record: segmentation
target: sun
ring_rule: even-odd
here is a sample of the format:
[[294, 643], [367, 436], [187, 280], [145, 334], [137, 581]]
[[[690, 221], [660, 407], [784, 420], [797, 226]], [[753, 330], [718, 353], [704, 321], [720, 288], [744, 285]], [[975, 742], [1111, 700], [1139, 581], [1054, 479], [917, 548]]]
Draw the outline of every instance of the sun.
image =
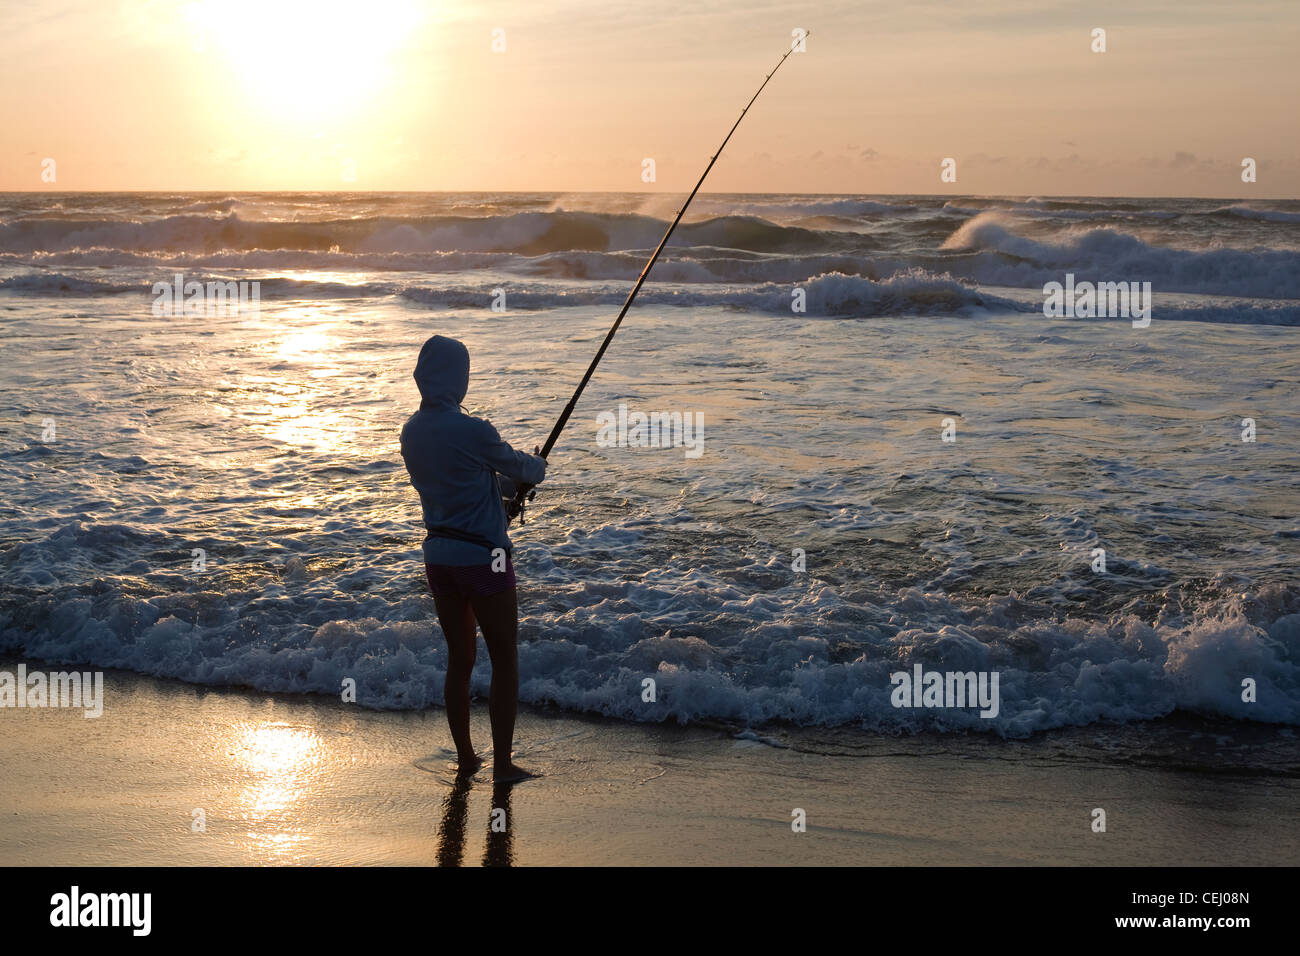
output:
[[278, 115], [313, 120], [356, 112], [372, 101], [391, 77], [391, 56], [410, 35], [422, 15], [415, 0], [201, 0], [184, 8], [187, 28], [193, 31], [192, 48], [199, 54], [214, 57], [214, 67], [231, 73], [219, 86], [242, 86], [249, 102]]

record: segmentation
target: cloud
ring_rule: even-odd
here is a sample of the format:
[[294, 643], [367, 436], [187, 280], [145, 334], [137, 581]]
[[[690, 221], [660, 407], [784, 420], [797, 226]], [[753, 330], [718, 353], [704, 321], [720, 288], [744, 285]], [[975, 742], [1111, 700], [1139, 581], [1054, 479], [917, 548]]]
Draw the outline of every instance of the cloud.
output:
[[220, 149], [209, 148], [208, 153], [213, 155], [216, 160], [223, 163], [240, 163], [246, 161], [249, 157], [249, 151], [245, 148], [236, 152], [233, 148], [228, 147], [224, 147]]

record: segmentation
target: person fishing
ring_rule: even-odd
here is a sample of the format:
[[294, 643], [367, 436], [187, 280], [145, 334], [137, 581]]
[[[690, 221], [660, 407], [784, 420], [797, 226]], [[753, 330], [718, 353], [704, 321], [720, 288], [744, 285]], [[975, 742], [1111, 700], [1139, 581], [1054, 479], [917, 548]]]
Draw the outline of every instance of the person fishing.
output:
[[535, 775], [512, 764], [510, 751], [518, 698], [516, 581], [510, 559], [509, 520], [520, 518], [545, 474], [546, 461], [645, 281], [723, 150], [764, 88], [800, 43], [792, 43], [742, 110], [642, 270], [614, 322], [543, 445], [531, 455], [513, 450], [487, 421], [464, 414], [459, 405], [468, 390], [469, 356], [463, 343], [437, 335], [424, 343], [414, 374], [423, 399], [420, 410], [408, 420], [401, 433], [402, 456], [422, 502], [427, 535], [424, 545], [427, 578], [450, 653], [444, 691], [449, 723], [458, 754], [458, 773], [473, 772], [482, 764], [469, 741], [469, 685], [476, 652], [475, 624], [482, 628], [493, 667], [489, 703], [494, 749], [494, 779], [502, 783]]
[[470, 680], [476, 657], [476, 629], [481, 628], [491, 663], [489, 710], [493, 741], [494, 781], [505, 782], [535, 776], [513, 763], [511, 750], [518, 702], [517, 607], [516, 582], [503, 498], [514, 496], [517, 487], [539, 484], [545, 476], [547, 459], [512, 449], [488, 420], [469, 416], [460, 405], [468, 391], [470, 360], [465, 344], [437, 334], [424, 342], [413, 374], [421, 395], [421, 408], [408, 419], [401, 432], [401, 451], [411, 482], [419, 494], [427, 534], [422, 547], [428, 585], [448, 648], [444, 694], [448, 722], [457, 753], [457, 775], [473, 774], [484, 763], [472, 747], [470, 731]]

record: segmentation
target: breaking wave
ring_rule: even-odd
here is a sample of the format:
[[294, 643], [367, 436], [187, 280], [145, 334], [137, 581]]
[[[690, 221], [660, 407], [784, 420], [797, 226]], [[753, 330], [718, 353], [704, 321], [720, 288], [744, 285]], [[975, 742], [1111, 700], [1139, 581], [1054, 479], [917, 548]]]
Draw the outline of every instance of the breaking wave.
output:
[[1196, 251], [1153, 246], [1137, 236], [1114, 228], [1094, 228], [1049, 239], [1032, 238], [1020, 233], [1004, 212], [984, 212], [964, 224], [945, 241], [941, 249], [966, 255], [964, 261], [951, 265], [954, 273], [968, 275], [986, 284], [1028, 287], [1058, 278], [1068, 270], [1081, 279], [1109, 281], [1150, 281], [1155, 292], [1182, 292], [1267, 298], [1300, 298], [1300, 251], [1260, 249], [1211, 249]]
[[[522, 619], [520, 654], [522, 700], [639, 721], [785, 721], [808, 726], [858, 726], [875, 731], [983, 731], [1016, 737], [1051, 728], [1158, 718], [1179, 711], [1283, 724], [1300, 724], [1300, 594], [1278, 586], [1206, 602], [1187, 615], [1153, 624], [1125, 608], [1100, 619], [1057, 615], [1014, 593], [966, 599], [912, 588], [867, 594], [776, 574], [759, 605], [732, 583], [737, 573], [773, 575], [773, 569], [757, 565], [719, 576], [663, 567], [640, 581], [553, 585], [547, 609]], [[215, 581], [208, 590], [176, 587], [177, 575], [162, 575], [154, 585], [125, 584], [109, 575], [77, 588], [53, 587], [51, 571], [80, 554], [142, 555], [174, 543], [126, 526], [77, 522], [0, 553], [0, 565], [14, 590], [0, 607], [0, 649], [55, 662], [119, 668], [201, 684], [336, 695], [344, 677], [356, 679], [359, 704], [377, 710], [419, 709], [440, 703], [447, 649], [433, 627], [428, 598], [414, 596], [406, 581], [371, 580], [362, 591], [341, 572], [310, 570], [301, 560], [255, 565], [239, 580]], [[897, 709], [890, 703], [890, 674], [919, 664], [928, 670], [1000, 672], [1000, 708], [992, 720], [964, 710]], [[626, 529], [604, 528], [586, 543], [635, 548], [635, 534]], [[641, 703], [641, 681], [650, 674], [658, 684], [659, 705], [650, 712]], [[1241, 675], [1257, 681], [1258, 703], [1242, 703]], [[545, 588], [554, 567], [541, 553], [531, 554]], [[474, 690], [487, 693], [486, 666], [475, 671]], [[840, 621], [856, 620], [849, 651]]]

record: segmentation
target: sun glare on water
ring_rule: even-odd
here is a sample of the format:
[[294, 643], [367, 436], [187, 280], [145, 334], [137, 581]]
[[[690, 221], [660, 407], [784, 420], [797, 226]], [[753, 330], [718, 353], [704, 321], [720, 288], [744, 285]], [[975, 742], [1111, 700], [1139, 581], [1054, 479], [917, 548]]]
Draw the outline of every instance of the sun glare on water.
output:
[[270, 110], [310, 120], [358, 109], [390, 79], [390, 58], [420, 18], [417, 0], [259, 0], [200, 0], [184, 8], [188, 27], [194, 31], [194, 48], [221, 57], [217, 67], [230, 70], [229, 84], [244, 84], [252, 102]]
[[318, 330], [307, 330], [290, 333], [275, 349], [275, 354], [282, 359], [291, 360], [314, 359], [320, 357], [335, 342], [326, 332]]
[[248, 829], [246, 833], [247, 847], [257, 855], [281, 856], [292, 851], [307, 839], [293, 809], [299, 800], [311, 788], [313, 776], [322, 760], [322, 743], [312, 729], [276, 722], [245, 723], [233, 728], [228, 747], [232, 767], [244, 785], [238, 801], [240, 814]]

